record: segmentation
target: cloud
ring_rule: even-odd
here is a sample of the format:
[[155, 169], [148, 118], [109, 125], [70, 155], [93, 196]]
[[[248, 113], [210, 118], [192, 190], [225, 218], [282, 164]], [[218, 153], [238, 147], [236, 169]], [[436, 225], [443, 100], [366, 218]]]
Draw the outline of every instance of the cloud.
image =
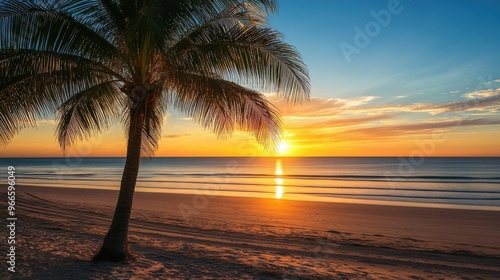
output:
[[349, 130], [342, 132], [346, 134], [362, 134], [363, 136], [372, 138], [379, 137], [393, 137], [402, 136], [410, 134], [423, 134], [432, 133], [441, 130], [455, 130], [461, 127], [496, 125], [500, 124], [500, 119], [496, 118], [478, 118], [476, 119], [465, 119], [432, 121], [421, 123], [404, 124], [400, 125], [382, 126], [363, 128]]
[[458, 101], [449, 103], [441, 104], [427, 104], [414, 107], [412, 111], [426, 111], [432, 113], [457, 112], [461, 112], [473, 110], [484, 110], [494, 106], [500, 106], [500, 94], [497, 94], [490, 96], [462, 101]]
[[47, 119], [43, 120], [37, 120], [37, 124], [40, 125], [54, 125], [56, 124], [56, 120], [54, 119]]
[[400, 95], [402, 96], [397, 96], [394, 98], [401, 99], [407, 98], [407, 96], [404, 96]]
[[490, 90], [483, 90], [471, 92], [464, 95], [464, 97], [471, 98], [469, 99], [476, 98], [481, 98], [490, 97], [495, 95], [499, 93], [498, 88], [496, 91]]
[[346, 106], [340, 102], [336, 99], [311, 98], [309, 102], [307, 102], [300, 104], [290, 104], [286, 102], [280, 98], [276, 97], [272, 97], [268, 99], [281, 111], [284, 116], [302, 116], [300, 117], [308, 116], [332, 116], [338, 114], [338, 111]]
[[380, 98], [376, 96], [361, 96], [363, 97], [359, 97], [351, 99], [336, 99], [340, 102], [346, 106], [344, 107], [354, 107], [364, 105], [374, 100]]
[[350, 99], [346, 99], [334, 98], [328, 99], [313, 97], [307, 102], [299, 104], [292, 104], [288, 103], [281, 98], [275, 95], [270, 95], [266, 98], [279, 109], [284, 117], [296, 117], [300, 118], [317, 117], [332, 117], [350, 108], [356, 107], [367, 104], [379, 97], [374, 96], [363, 96]]
[[[500, 124], [500, 118], [493, 111], [500, 109], [500, 92], [492, 95], [486, 91], [476, 91], [469, 94], [466, 99], [445, 103], [424, 103], [375, 105], [370, 103], [379, 97], [371, 96], [364, 96], [347, 99], [335, 98], [328, 99], [316, 97], [311, 98], [309, 102], [293, 105], [274, 95], [267, 95], [268, 100], [279, 109], [284, 119], [285, 129], [285, 139], [302, 147], [322, 145], [329, 143], [352, 142], [366, 143], [378, 141], [393, 141], [390, 139], [403, 139], [418, 136], [426, 137], [434, 133], [450, 133], [460, 127], [474, 127], [473, 131], [486, 131], [490, 128], [480, 128], [487, 126]], [[180, 129], [175, 132], [163, 136], [167, 139], [179, 139], [186, 141], [199, 138], [201, 133], [185, 133], [187, 130]], [[475, 116], [471, 113], [463, 114], [457, 113], [471, 110], [480, 111], [485, 115]], [[180, 127], [185, 128], [184, 120], [191, 120], [187, 118], [182, 118]], [[452, 114], [441, 116], [437, 115], [448, 111]], [[390, 98], [394, 102], [400, 100]], [[422, 113], [428, 113], [433, 115], [427, 115]]]
[[500, 124], [500, 118], [479, 118], [475, 119], [463, 119], [449, 120], [425, 121], [418, 123], [409, 123], [393, 125], [376, 125], [347, 129], [344, 126], [336, 129], [327, 129], [329, 126], [322, 128], [315, 126], [294, 127], [292, 130], [295, 136], [290, 138], [292, 142], [304, 145], [315, 145], [328, 143], [351, 142], [395, 141], [399, 138], [422, 136], [426, 136], [430, 137], [438, 133], [451, 133], [462, 127], [474, 127], [496, 125]]
[[177, 134], [173, 134], [163, 135], [162, 137], [164, 138], [173, 139], [185, 137], [189, 137], [195, 135], [192, 133], [181, 133]]
[[397, 116], [394, 114], [378, 114], [376, 115], [372, 115], [360, 117], [342, 118], [337, 118], [331, 119], [327, 121], [313, 123], [306, 126], [311, 129], [326, 129], [343, 127], [350, 126], [364, 125], [370, 123], [394, 118]]
[[[481, 127], [500, 124], [500, 118], [494, 118], [491, 114], [500, 108], [500, 92], [484, 91], [478, 91], [467, 94], [467, 99], [444, 103], [424, 103], [373, 105], [369, 104], [378, 97], [366, 96], [349, 99], [332, 99], [312, 98], [311, 102], [298, 105], [290, 105], [283, 102], [274, 96], [269, 96], [271, 102], [277, 105], [284, 117], [288, 140], [303, 146], [311, 146], [342, 142], [362, 142], [385, 141], [413, 136], [428, 136], [435, 133], [450, 133], [461, 127], [475, 127], [474, 131], [483, 131], [487, 128], [479, 128]], [[459, 113], [468, 111], [480, 111], [489, 113], [481, 116], [474, 116], [470, 113], [464, 115]], [[453, 113], [443, 118], [435, 116], [442, 113]], [[406, 96], [401, 95], [391, 100], [399, 100]], [[427, 113], [433, 116], [427, 116], [421, 113]]]
[[481, 91], [471, 93], [471, 96], [486, 96], [484, 97], [479, 97], [471, 99], [457, 101], [446, 103], [424, 103], [402, 104], [391, 104], [376, 106], [357, 107], [350, 110], [355, 111], [360, 113], [365, 112], [376, 113], [374, 112], [383, 113], [406, 113], [425, 112], [433, 115], [452, 112], [463, 112], [475, 110], [479, 111], [483, 111], [487, 110], [491, 112], [497, 111], [500, 104], [500, 92], [498, 91], [493, 95], [486, 94]]

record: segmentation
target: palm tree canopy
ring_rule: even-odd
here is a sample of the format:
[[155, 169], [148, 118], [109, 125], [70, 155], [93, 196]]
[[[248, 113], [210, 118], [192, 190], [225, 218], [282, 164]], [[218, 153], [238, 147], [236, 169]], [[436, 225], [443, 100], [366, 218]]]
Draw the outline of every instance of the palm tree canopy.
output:
[[276, 0], [34, 0], [28, 1], [0, 0], [0, 99], [0, 144], [6, 145], [20, 129], [36, 124], [37, 118], [50, 116], [57, 111], [56, 135], [62, 148], [107, 129], [114, 121], [121, 120], [126, 127], [134, 126], [134, 120], [129, 113], [137, 107], [143, 108], [143, 154], [152, 155], [161, 136], [161, 127], [167, 108], [174, 108], [184, 113], [198, 123], [223, 137], [229, 135], [236, 129], [253, 133], [258, 141], [270, 148], [280, 139], [281, 126], [279, 113], [259, 91], [276, 92], [286, 100], [299, 102], [308, 98], [310, 90], [308, 71], [296, 49], [283, 41], [283, 36], [267, 24], [268, 15], [277, 10]]

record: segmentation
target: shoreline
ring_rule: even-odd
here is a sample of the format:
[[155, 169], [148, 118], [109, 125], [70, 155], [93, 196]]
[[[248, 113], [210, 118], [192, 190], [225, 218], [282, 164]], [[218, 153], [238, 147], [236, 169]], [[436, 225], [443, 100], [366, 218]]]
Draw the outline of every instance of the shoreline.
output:
[[[465, 277], [476, 279], [493, 279], [500, 275], [500, 242], [498, 238], [500, 213], [495, 211], [461, 210], [316, 202], [216, 196], [207, 197], [190, 195], [147, 193], [136, 193], [130, 227], [130, 244], [138, 259], [125, 265], [108, 263], [93, 264], [88, 261], [97, 250], [110, 223], [118, 193], [114, 191], [18, 186], [16, 199], [19, 213], [19, 274], [42, 280], [81, 274], [82, 279], [130, 278], [145, 279], [378, 279], [445, 279]], [[7, 202], [2, 192], [2, 206]]]
[[[379, 234], [383, 235], [397, 229], [400, 235], [406, 235], [410, 238], [414, 235], [419, 235], [411, 230], [415, 222], [423, 230], [430, 232], [434, 231], [435, 235], [446, 236], [454, 241], [456, 231], [461, 230], [463, 234], [468, 233], [472, 237], [477, 231], [487, 233], [494, 229], [500, 232], [500, 215], [499, 211], [420, 207], [327, 202], [289, 200], [283, 199], [201, 195], [146, 192], [136, 192], [134, 199], [133, 212], [152, 211], [169, 215], [185, 222], [198, 219], [235, 221], [249, 223], [256, 223], [291, 227], [295, 224], [325, 231], [332, 230], [338, 232], [343, 232], [339, 227], [357, 227], [358, 231], [375, 231]], [[36, 198], [78, 205], [90, 203], [92, 206], [103, 207], [113, 210], [118, 196], [118, 190], [99, 190], [21, 186], [17, 194], [25, 195], [30, 194]], [[500, 257], [500, 242], [496, 234], [483, 236], [482, 243], [496, 245]], [[462, 244], [467, 244], [467, 240], [460, 240]], [[236, 218], [231, 212], [240, 214]], [[372, 220], [375, 216], [379, 220]], [[308, 212], [302, 213], [305, 208]]]
[[[288, 195], [280, 200], [309, 202], [332, 203], [353, 204], [385, 206], [426, 208], [439, 209], [464, 210], [491, 211], [500, 212], [500, 206], [488, 206], [478, 205], [456, 204], [431, 203], [398, 201], [367, 199], [331, 198], [318, 196], [316, 199], [294, 198], [294, 195], [287, 194]], [[262, 199], [269, 199], [273, 200], [277, 199], [267, 195], [265, 196], [256, 196], [246, 195], [248, 196], [237, 195], [241, 192], [224, 191], [215, 189], [184, 189], [178, 192], [161, 188], [140, 186], [140, 182], [136, 188], [136, 193], [150, 193], [180, 195], [193, 195], [215, 197], [221, 196], [224, 197], [249, 198]], [[27, 187], [71, 189], [78, 190], [86, 189], [100, 191], [118, 191], [118, 187], [110, 187], [84, 186], [72, 185], [71, 187], [49, 186], [45, 184], [32, 184]]]
[[[275, 159], [290, 158], [400, 158], [400, 155], [388, 156], [381, 155], [369, 156], [286, 156], [282, 155], [278, 156], [261, 156], [257, 155], [251, 157], [260, 158], [271, 158]], [[153, 158], [249, 158], [246, 156], [232, 156], [209, 155], [205, 156], [156, 156]], [[5, 157], [0, 156], [0, 159], [4, 160], [7, 159], [28, 159], [26, 158], [45, 159], [47, 158], [52, 159], [64, 159], [72, 156], [71, 155], [67, 156], [62, 155], [60, 156], [27, 156]], [[500, 160], [500, 155], [482, 155], [478, 156], [426, 156], [426, 158], [499, 158]], [[124, 159], [127, 157], [122, 155], [123, 156], [79, 156], [79, 158], [120, 158]]]

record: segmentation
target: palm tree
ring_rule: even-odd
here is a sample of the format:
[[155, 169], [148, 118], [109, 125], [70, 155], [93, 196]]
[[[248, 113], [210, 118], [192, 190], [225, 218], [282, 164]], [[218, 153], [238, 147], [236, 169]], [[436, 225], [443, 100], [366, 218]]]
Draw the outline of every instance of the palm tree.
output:
[[310, 85], [307, 69], [296, 49], [283, 41], [282, 35], [268, 25], [267, 20], [269, 14], [278, 10], [276, 0], [23, 0], [0, 0], [0, 100], [0, 143], [6, 145], [20, 129], [36, 125], [36, 118], [52, 116], [57, 111], [56, 136], [63, 149], [82, 139], [86, 139], [105, 130], [116, 121], [121, 120], [126, 130], [127, 140], [127, 155], [117, 204], [111, 225], [102, 245], [94, 260], [123, 261], [129, 257], [127, 237], [133, 198], [141, 157], [152, 156], [161, 137], [161, 128], [167, 108], [172, 108], [182, 112], [204, 127], [223, 137], [238, 129], [252, 133], [261, 144], [271, 149], [280, 140], [281, 126], [279, 113], [259, 91], [273, 91], [289, 101], [298, 102], [309, 98]]

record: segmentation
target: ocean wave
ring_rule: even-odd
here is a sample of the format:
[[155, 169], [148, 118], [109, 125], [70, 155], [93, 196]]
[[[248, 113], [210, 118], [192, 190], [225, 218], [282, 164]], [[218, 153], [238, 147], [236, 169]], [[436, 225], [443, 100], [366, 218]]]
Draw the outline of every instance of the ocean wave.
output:
[[[364, 190], [371, 191], [391, 191], [414, 192], [434, 192], [453, 193], [476, 194], [500, 194], [500, 190], [485, 190], [463, 189], [431, 188], [417, 187], [393, 187], [389, 186], [385, 187], [381, 186], [376, 187], [370, 186], [363, 186], [359, 185], [355, 186], [334, 186], [291, 184], [281, 184], [279, 185], [285, 188], [321, 189], [330, 190], [334, 190], [338, 189], [347, 190], [355, 190], [360, 191]], [[138, 185], [142, 185], [146, 183], [153, 183], [157, 185], [151, 188], [170, 188], [158, 185], [161, 184], [186, 184], [193, 185], [197, 184], [221, 186], [231, 186], [254, 187], [271, 187], [276, 185], [275, 182], [265, 183], [232, 182], [207, 182], [178, 180], [150, 180], [138, 179]], [[45, 178], [28, 178], [32, 180], [41, 179], [48, 182], [61, 181], [68, 182], [68, 184], [79, 184], [69, 182], [95, 182], [114, 183], [118, 184], [120, 178], [101, 178], [97, 179], [87, 178], [83, 180], [78, 178], [66, 178], [62, 180], [54, 178], [49, 179]], [[188, 189], [188, 187], [182, 189]]]
[[216, 178], [275, 178], [277, 177], [285, 179], [297, 179], [320, 180], [351, 181], [374, 181], [378, 182], [382, 181], [401, 182], [424, 182], [455, 183], [474, 183], [478, 182], [483, 183], [500, 184], [500, 177], [484, 177], [462, 176], [391, 176], [369, 175], [323, 175], [287, 174], [281, 175], [260, 173], [185, 173], [181, 174], [175, 173], [154, 173], [149, 176], [181, 177], [210, 178], [218, 177]]

